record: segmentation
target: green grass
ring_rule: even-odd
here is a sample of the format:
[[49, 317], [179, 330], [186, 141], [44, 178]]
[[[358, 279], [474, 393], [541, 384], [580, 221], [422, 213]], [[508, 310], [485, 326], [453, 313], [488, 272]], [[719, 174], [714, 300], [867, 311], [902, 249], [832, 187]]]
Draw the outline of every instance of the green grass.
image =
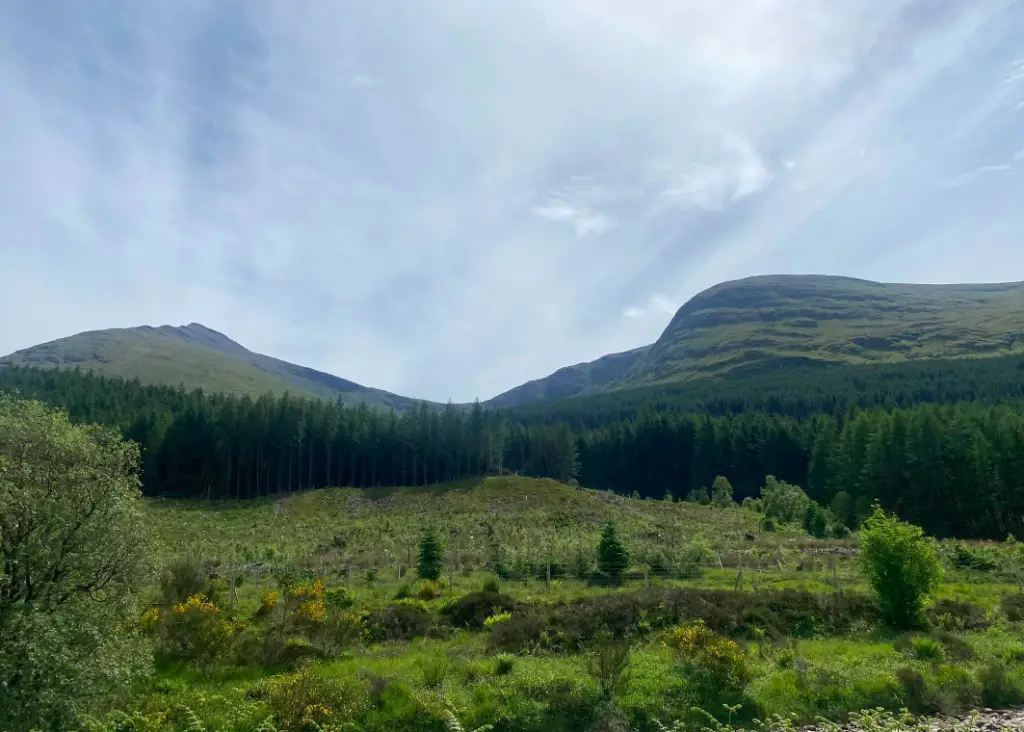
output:
[[[296, 672], [226, 658], [210, 667], [161, 661], [151, 682], [109, 701], [109, 706], [147, 714], [152, 725], [135, 728], [175, 732], [188, 728], [185, 707], [196, 713], [210, 731], [250, 732], [271, 715], [279, 729], [304, 729], [297, 719], [308, 705], [332, 710], [325, 721], [363, 732], [442, 730], [444, 709], [454, 707], [466, 730], [493, 723], [496, 732], [586, 732], [617, 719], [621, 729], [655, 732], [656, 722], [695, 721], [694, 705], [724, 717], [723, 702], [743, 704], [734, 721], [779, 713], [806, 724], [820, 715], [837, 719], [863, 708], [899, 709], [910, 704], [926, 712], [959, 712], [1000, 699], [1024, 701], [1024, 678], [1014, 664], [1024, 656], [1024, 626], [1009, 623], [999, 615], [998, 600], [1017, 589], [994, 571], [950, 568], [936, 596], [984, 605], [991, 622], [987, 629], [896, 633], [859, 620], [840, 636], [820, 625], [793, 632], [794, 638], [740, 637], [751, 676], [744, 688], [728, 692], [701, 685], [662, 642], [667, 633], [656, 622], [638, 637], [625, 681], [611, 703], [602, 697], [584, 652], [556, 644], [511, 656], [497, 654], [489, 642], [489, 631], [449, 628], [430, 637], [378, 643], [359, 641]], [[645, 585], [638, 561], [655, 551], [680, 554], [696, 543], [716, 548], [721, 559], [706, 556], [701, 572], [687, 578], [650, 576], [651, 585], [732, 590], [736, 583], [740, 548], [746, 549], [744, 592], [787, 588], [832, 593], [832, 571], [814, 550], [853, 543], [812, 541], [794, 527], [768, 534], [758, 532], [758, 514], [749, 510], [634, 500], [527, 478], [495, 478], [428, 489], [332, 489], [245, 503], [146, 501], [145, 518], [153, 527], [160, 563], [183, 557], [238, 561], [240, 547], [276, 547], [275, 566], [308, 569], [307, 578], [322, 576], [329, 587], [345, 586], [350, 562], [354, 605], [347, 611], [368, 617], [394, 605], [398, 587], [420, 588], [414, 574], [398, 579], [397, 563], [407, 566], [424, 525], [434, 525], [448, 540], [448, 558], [454, 553], [453, 528], [459, 528], [459, 567], [451, 593], [445, 575], [440, 598], [410, 603], [441, 619], [449, 602], [480, 589], [491, 576], [486, 567], [491, 539], [498, 541], [512, 566], [594, 550], [603, 521], [614, 519], [635, 560], [625, 588], [590, 586], [572, 576], [548, 583], [523, 576], [500, 583], [500, 588], [542, 614], [577, 612], [569, 603], [616, 593], [634, 593]], [[253, 628], [267, 627], [257, 613], [260, 595], [250, 572], [238, 588], [238, 600], [224, 611]], [[846, 558], [837, 567], [845, 594], [868, 592], [854, 558]], [[364, 570], [378, 568], [377, 581], [369, 582]], [[260, 589], [277, 586], [265, 574]]]
[[[739, 545], [745, 534], [759, 531], [757, 515], [739, 509], [725, 510], [685, 503], [635, 500], [608, 493], [574, 488], [551, 480], [510, 477], [468, 481], [425, 489], [403, 488], [370, 490], [343, 488], [322, 490], [246, 502], [214, 502], [153, 499], [145, 503], [162, 555], [188, 552], [221, 557], [237, 546], [273, 546], [290, 559], [354, 565], [357, 569], [390, 567], [402, 562], [408, 568], [424, 528], [434, 526], [444, 538], [450, 559], [457, 552], [460, 566], [479, 570], [488, 563], [492, 546], [497, 543], [509, 564], [532, 562], [570, 562], [578, 551], [593, 553], [604, 521], [615, 520], [637, 558], [661, 551], [681, 551], [697, 542], [720, 552]], [[795, 529], [777, 535], [782, 538], [801, 536]], [[336, 536], [345, 548], [335, 546]]]

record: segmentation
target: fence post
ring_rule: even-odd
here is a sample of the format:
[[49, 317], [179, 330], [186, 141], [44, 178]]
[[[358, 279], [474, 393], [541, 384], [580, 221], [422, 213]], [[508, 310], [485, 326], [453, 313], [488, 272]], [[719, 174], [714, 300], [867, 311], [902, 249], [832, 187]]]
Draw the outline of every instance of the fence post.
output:
[[549, 559], [546, 566], [546, 578], [547, 590], [551, 591], [552, 580], [551, 575], [551, 564]]
[[645, 559], [644, 566], [644, 585], [645, 589], [649, 588], [649, 564]]

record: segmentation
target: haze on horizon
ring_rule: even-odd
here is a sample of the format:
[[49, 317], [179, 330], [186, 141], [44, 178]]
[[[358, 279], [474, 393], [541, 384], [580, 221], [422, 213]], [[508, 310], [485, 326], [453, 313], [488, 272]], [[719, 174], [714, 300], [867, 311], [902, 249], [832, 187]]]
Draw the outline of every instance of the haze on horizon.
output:
[[502, 6], [465, 0], [384, 0], [374, 3], [287, 3], [265, 0], [112, 0], [106, 3], [11, 0], [0, 4], [0, 170], [1, 354], [90, 329], [200, 322], [258, 351], [392, 392], [433, 400], [486, 398], [560, 367], [653, 342], [682, 301], [722, 280], [769, 273], [818, 273], [907, 282], [981, 282], [1024, 280], [1024, 2], [1020, 0], [637, 0], [626, 5], [608, 0], [523, 0]]

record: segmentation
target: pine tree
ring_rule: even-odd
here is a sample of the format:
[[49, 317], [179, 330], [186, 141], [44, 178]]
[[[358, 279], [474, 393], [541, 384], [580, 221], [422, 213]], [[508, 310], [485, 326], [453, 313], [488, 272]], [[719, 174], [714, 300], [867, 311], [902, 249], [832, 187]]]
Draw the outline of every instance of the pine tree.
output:
[[615, 524], [609, 521], [604, 527], [597, 552], [598, 567], [603, 579], [612, 584], [621, 584], [623, 575], [629, 564], [629, 554], [618, 538]]
[[428, 528], [425, 532], [420, 544], [418, 556], [417, 571], [420, 578], [425, 580], [436, 581], [440, 578], [444, 558], [442, 544], [433, 528]]

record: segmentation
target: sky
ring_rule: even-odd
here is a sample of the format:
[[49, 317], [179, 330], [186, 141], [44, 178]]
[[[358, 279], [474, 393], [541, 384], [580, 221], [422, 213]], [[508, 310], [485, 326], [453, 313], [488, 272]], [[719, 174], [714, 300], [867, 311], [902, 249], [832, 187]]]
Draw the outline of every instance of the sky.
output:
[[564, 366], [653, 342], [682, 302], [715, 283], [760, 273], [819, 273], [906, 282], [1024, 281], [1024, 0], [482, 0], [3, 0], [0, 14], [0, 354], [92, 329], [200, 322], [257, 351], [405, 395], [436, 400], [486, 398]]

